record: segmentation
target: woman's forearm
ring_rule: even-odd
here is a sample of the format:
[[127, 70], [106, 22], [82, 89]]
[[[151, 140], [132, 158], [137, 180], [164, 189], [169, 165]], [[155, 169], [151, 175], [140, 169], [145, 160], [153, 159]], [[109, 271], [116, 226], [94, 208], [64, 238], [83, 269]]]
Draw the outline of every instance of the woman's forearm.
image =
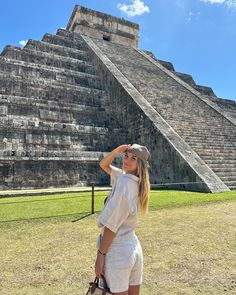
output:
[[124, 144], [119, 146], [112, 151], [105, 157], [101, 160], [99, 164], [102, 169], [109, 174], [111, 174], [111, 168], [110, 166], [113, 160], [118, 154], [122, 153], [126, 150], [132, 145], [129, 144]]
[[116, 233], [112, 232], [109, 228], [105, 227], [104, 230], [102, 240], [99, 248], [99, 252], [105, 254], [106, 254], [107, 251], [116, 235]]
[[112, 151], [106, 156], [101, 160], [99, 164], [102, 169], [109, 174], [111, 173], [111, 169], [110, 166], [113, 160], [117, 155], [118, 153], [116, 149], [115, 149]]

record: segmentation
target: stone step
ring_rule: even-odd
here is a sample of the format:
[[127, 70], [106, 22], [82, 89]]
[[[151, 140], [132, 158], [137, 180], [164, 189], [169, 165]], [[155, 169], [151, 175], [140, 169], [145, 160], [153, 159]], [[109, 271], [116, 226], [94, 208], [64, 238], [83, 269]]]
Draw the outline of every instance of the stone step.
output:
[[48, 42], [38, 41], [30, 39], [27, 43], [24, 49], [35, 50], [35, 51], [44, 52], [49, 54], [53, 54], [55, 56], [65, 57], [70, 59], [74, 59], [84, 61], [88, 61], [91, 59], [86, 51], [73, 48], [64, 47], [64, 46], [47, 43]]
[[[194, 125], [194, 123], [191, 124], [193, 125], [185, 126], [175, 125], [171, 125], [177, 132], [197, 134], [210, 134], [216, 132], [235, 132], [235, 126], [231, 125], [230, 127], [228, 124], [228, 126], [221, 124], [217, 126], [214, 122], [211, 122], [211, 123], [207, 123], [204, 125], [200, 126]], [[211, 124], [213, 125], [211, 126], [210, 124]]]
[[33, 49], [26, 47], [22, 49], [18, 47], [9, 46], [6, 47], [1, 56], [2, 59], [3, 57], [15, 60], [23, 61], [35, 64], [44, 65], [50, 67], [58, 68], [65, 71], [65, 69], [76, 71], [84, 72], [94, 74], [94, 68], [91, 62], [77, 59], [63, 56], [55, 55], [56, 54]]
[[[218, 124], [221, 126], [223, 124], [217, 119], [219, 119], [218, 116], [214, 116], [212, 115], [209, 117], [202, 117], [202, 114], [199, 114], [199, 116], [193, 115], [194, 116], [190, 116], [188, 115], [183, 113], [182, 116], [177, 118], [174, 116], [169, 115], [168, 122], [174, 125], [178, 125], [183, 127], [186, 128], [184, 127], [198, 128], [195, 126], [203, 126], [201, 125], [208, 127], [208, 126], [213, 127]], [[231, 126], [231, 125], [230, 121], [227, 125], [227, 126]]]
[[235, 159], [235, 157], [231, 156], [232, 157], [228, 156], [221, 156], [223, 155], [215, 157], [211, 156], [208, 156], [202, 157], [203, 161], [205, 161], [210, 167], [213, 164], [219, 163], [219, 165], [230, 164], [230, 163], [234, 163]]
[[[197, 86], [191, 75], [183, 73], [177, 72], [176, 73], [174, 69], [166, 68], [170, 70], [171, 70], [173, 74], [174, 74], [179, 78], [181, 79], [192, 87], [196, 90], [200, 92], [201, 94], [206, 95], [210, 95], [215, 97], [215, 95], [212, 89], [212, 88], [204, 86], [198, 85]], [[165, 68], [165, 64], [161, 64], [164, 66]]]
[[113, 144], [111, 144], [111, 137], [105, 137], [101, 136], [101, 138], [98, 136], [89, 137], [89, 135], [83, 137], [75, 138], [75, 136], [68, 137], [66, 142], [66, 137], [63, 138], [59, 136], [48, 136], [45, 134], [40, 139], [40, 133], [37, 138], [35, 136], [31, 138], [30, 134], [26, 137], [26, 142], [22, 142], [22, 138], [8, 138], [4, 137], [4, 142], [0, 144], [1, 149], [0, 152], [0, 157], [8, 158], [17, 157], [56, 157], [54, 156], [61, 157], [72, 157], [70, 156], [76, 157], [77, 153], [84, 151], [95, 151], [97, 150], [102, 151], [106, 148], [110, 150], [116, 146], [122, 144], [123, 137], [119, 140], [116, 138]]
[[103, 155], [102, 148], [104, 149], [104, 147], [98, 147], [100, 152], [97, 151], [96, 147], [90, 147], [90, 149], [87, 149], [87, 147], [81, 145], [79, 150], [79, 146], [77, 151], [49, 150], [49, 149], [42, 151], [44, 150], [37, 150], [33, 149], [27, 150], [17, 150], [13, 153], [10, 151], [0, 151], [0, 161], [4, 161], [8, 160], [15, 161], [21, 161], [34, 159], [35, 160], [48, 160], [46, 161], [53, 160], [62, 160], [66, 161], [70, 160], [81, 161], [99, 161]]
[[0, 70], [6, 74], [22, 77], [29, 79], [35, 79], [52, 80], [61, 83], [77, 85], [89, 87], [93, 88], [102, 89], [102, 86], [100, 80], [97, 75], [76, 71], [66, 70], [48, 66], [35, 64], [33, 63], [2, 58], [0, 60]]
[[222, 132], [218, 131], [218, 132], [207, 133], [203, 133], [197, 132], [199, 133], [188, 131], [190, 130], [186, 130], [181, 132], [176, 132], [179, 134], [185, 139], [191, 141], [191, 140], [196, 141], [202, 141], [206, 140], [213, 141], [221, 141], [225, 140], [227, 141], [233, 139], [231, 140], [235, 140], [236, 139], [236, 135], [235, 132], [231, 131], [232, 130]]
[[[2, 188], [7, 190], [12, 189], [37, 188], [78, 186], [87, 185], [91, 185], [91, 182], [97, 181], [99, 183], [104, 180], [104, 175], [100, 169], [98, 169], [98, 159], [101, 155], [97, 154], [93, 161], [88, 155], [82, 155], [85, 157], [73, 158], [63, 158], [55, 157], [50, 159], [46, 158], [25, 158], [25, 160], [20, 159], [11, 161], [11, 159], [1, 161], [3, 165], [0, 169], [2, 175], [2, 173], [4, 168], [10, 170], [12, 166], [15, 173], [9, 177], [7, 176], [3, 178]], [[97, 153], [96, 149], [93, 153]]]
[[207, 152], [209, 153], [203, 152], [197, 152], [197, 153], [204, 161], [213, 159], [217, 159], [217, 158], [221, 160], [234, 160], [236, 157], [235, 153], [231, 152], [233, 153], [224, 153], [220, 152], [216, 153], [211, 152], [213, 153]]
[[212, 170], [221, 178], [229, 175], [233, 177], [236, 177], [236, 169], [232, 170], [223, 170], [219, 171], [216, 169]]
[[236, 176], [234, 175], [230, 176], [232, 175], [226, 175], [228, 176], [223, 176], [219, 178], [224, 182], [236, 182]]
[[191, 146], [192, 149], [200, 152], [206, 150], [213, 150], [211, 151], [218, 150], [226, 151], [229, 150], [235, 150], [236, 148], [236, 139], [223, 138], [221, 142], [220, 140], [222, 139], [220, 138], [215, 139], [215, 141], [204, 139], [199, 138], [198, 143], [192, 141], [183, 137], [182, 138], [187, 144]]
[[1, 105], [15, 105], [19, 107], [29, 107], [29, 105], [32, 109], [33, 107], [42, 109], [46, 109], [54, 111], [60, 110], [65, 111], [69, 111], [81, 113], [95, 113], [99, 115], [101, 113], [104, 117], [104, 113], [105, 111], [107, 115], [107, 109], [97, 105], [92, 106], [90, 105], [74, 103], [70, 103], [61, 101], [45, 100], [33, 98], [24, 97], [18, 96], [4, 95], [0, 94], [0, 101]]
[[11, 75], [0, 74], [0, 94], [5, 95], [9, 95], [20, 96], [45, 100], [50, 100], [61, 101], [72, 103], [76, 103], [90, 105], [95, 105], [100, 106], [102, 101], [105, 102], [108, 100], [106, 92], [103, 90], [92, 88], [87, 87], [75, 86], [70, 84], [56, 83], [57, 82], [51, 83], [47, 80], [39, 79], [33, 81], [29, 79], [25, 79], [22, 77], [14, 77]]
[[[10, 116], [10, 115], [5, 118], [3, 116], [0, 122], [0, 130], [4, 130], [10, 134], [11, 132], [14, 133], [17, 129], [19, 133], [21, 129], [23, 131], [29, 130], [37, 132], [42, 134], [42, 135], [46, 132], [51, 132], [57, 134], [59, 131], [59, 135], [66, 134], [76, 135], [76, 133], [81, 134], [96, 134], [100, 136], [109, 132], [112, 132], [106, 127], [100, 126], [86, 125], [72, 124], [68, 123], [66, 124], [59, 122], [55, 122], [39, 121], [36, 117], [35, 119], [29, 118], [27, 121], [27, 117], [23, 116], [21, 117], [17, 115], [15, 116]], [[6, 129], [10, 127], [10, 131]]]
[[185, 131], [183, 130], [194, 132], [200, 132], [204, 133], [214, 131], [224, 131], [235, 130], [235, 126], [233, 124], [231, 125], [222, 124], [214, 123], [214, 121], [211, 122], [199, 125], [200, 124], [194, 124], [194, 122], [190, 124], [185, 126], [180, 124], [173, 125], [170, 124], [173, 128], [178, 130], [181, 131]]
[[60, 36], [59, 35], [45, 34], [42, 39], [43, 42], [52, 43], [50, 44], [58, 45], [66, 47], [73, 48], [81, 50], [86, 50], [86, 46], [84, 42], [85, 41], [79, 40], [71, 40], [66, 37]]
[[[6, 157], [17, 156], [23, 156], [24, 152], [37, 151], [40, 155], [48, 151], [48, 150], [52, 150], [56, 153], [57, 152], [77, 151], [84, 150], [92, 151], [97, 149], [102, 150], [106, 147], [110, 147], [111, 134], [102, 134], [91, 132], [84, 133], [78, 132], [71, 134], [67, 134], [63, 133], [61, 134], [57, 132], [54, 134], [51, 132], [45, 131], [41, 134], [36, 130], [28, 130], [27, 134], [24, 133], [24, 130], [20, 129], [16, 130], [14, 129], [7, 133], [1, 132], [3, 136], [3, 142], [0, 143], [2, 156]], [[14, 131], [18, 131], [17, 137]]]
[[233, 164], [227, 163], [223, 163], [219, 164], [215, 163], [216, 164], [212, 163], [209, 163], [208, 165], [211, 169], [217, 173], [221, 173], [222, 171], [222, 173], [235, 172], [236, 168], [236, 166], [234, 162]]
[[67, 30], [60, 28], [59, 28], [56, 33], [56, 35], [64, 37], [72, 41], [76, 40], [84, 42], [80, 34], [80, 33], [72, 31]]
[[197, 147], [193, 149], [199, 153], [214, 154], [223, 153], [236, 154], [236, 149], [233, 145], [233, 142], [232, 144], [232, 148], [229, 147], [224, 149], [225, 148], [222, 148], [218, 146], [212, 147], [213, 146], [206, 147], [208, 146], [202, 147]]
[[225, 173], [232, 172], [236, 172], [236, 165], [234, 164], [230, 164], [220, 165], [220, 166], [215, 164], [215, 167], [214, 164], [211, 164], [211, 168], [216, 172], [222, 173], [227, 172]]
[[194, 81], [192, 76], [188, 74], [177, 72], [174, 71], [173, 73], [178, 77], [188, 84], [193, 87], [197, 86], [196, 85], [195, 81]]
[[210, 87], [199, 85], [195, 85], [194, 88], [203, 95], [211, 96], [216, 97], [215, 93], [214, 93], [212, 88]]
[[229, 151], [235, 151], [236, 149], [236, 141], [234, 142], [225, 142], [225, 146], [224, 143], [218, 142], [212, 143], [208, 143], [207, 141], [205, 142], [199, 142], [199, 144], [188, 142], [189, 146], [190, 145], [193, 150], [202, 151], [208, 150], [217, 151], [224, 151], [222, 152]]
[[224, 183], [228, 186], [228, 188], [232, 190], [236, 190], [236, 181], [228, 181]]
[[94, 105], [90, 105], [75, 103], [64, 102], [64, 101], [45, 100], [34, 98], [10, 95], [4, 95], [0, 94], [0, 101], [1, 105], [7, 106], [8, 105], [16, 105], [20, 107], [21, 105], [26, 107], [29, 106], [33, 107], [37, 107], [41, 109], [59, 110], [70, 111], [87, 113], [94, 113], [98, 114], [99, 113], [106, 112], [106, 114], [111, 111], [110, 110], [110, 106], [108, 102], [107, 102], [105, 106]]
[[226, 162], [226, 163], [223, 161], [211, 160], [207, 160], [206, 162], [211, 169], [218, 171], [222, 171], [226, 170], [229, 171], [233, 169], [233, 171], [236, 167], [236, 160], [235, 158], [235, 162]]
[[105, 126], [115, 127], [114, 122], [107, 111], [101, 108], [97, 107], [93, 107], [82, 105], [64, 104], [64, 106], [59, 106], [48, 102], [42, 103], [29, 103], [24, 97], [20, 102], [18, 96], [18, 101], [10, 99], [7, 101], [2, 99], [0, 94], [0, 114], [6, 117], [15, 115], [19, 116], [19, 120], [20, 119], [25, 116], [25, 120], [29, 120], [30, 117], [32, 121], [33, 120], [38, 119], [38, 121], [55, 121], [63, 123], [85, 124], [102, 126], [107, 127]]
[[189, 142], [194, 145], [195, 144], [208, 143], [211, 145], [215, 144], [213, 143], [220, 144], [225, 143], [226, 145], [229, 141], [229, 144], [231, 141], [234, 142], [235, 136], [234, 137], [230, 131], [229, 133], [222, 135], [215, 134], [214, 136], [210, 134], [209, 135], [209, 136], [204, 135], [200, 136], [199, 135], [195, 136], [195, 134], [186, 136], [187, 135], [183, 135], [182, 137]]
[[[57, 122], [53, 122], [39, 121], [35, 119], [28, 120], [24, 117], [15, 116], [8, 116], [8, 118], [2, 118], [0, 125], [0, 130], [1, 138], [5, 138], [5, 141], [0, 142], [0, 149], [6, 150], [4, 149], [12, 150], [13, 146], [28, 144], [45, 145], [76, 145], [80, 142], [82, 142], [88, 146], [105, 142], [103, 143], [109, 146], [117, 143], [124, 142], [127, 137], [127, 132], [115, 124], [109, 125], [109, 128], [102, 126], [97, 126], [85, 124], [73, 124]], [[109, 142], [112, 137], [112, 141], [110, 144]]]
[[234, 125], [230, 122], [228, 120], [224, 122], [224, 121], [218, 119], [221, 119], [217, 116], [212, 114], [207, 117], [207, 114], [204, 114], [204, 116], [200, 113], [199, 115], [193, 114], [191, 116], [184, 113], [179, 114], [179, 117], [176, 117], [176, 113], [174, 116], [172, 112], [172, 117], [171, 114], [168, 114], [168, 120], [169, 124], [175, 125], [183, 128], [190, 127], [194, 129], [198, 129], [201, 126], [205, 126], [206, 129], [209, 128], [220, 126], [227, 127], [234, 127]]
[[202, 142], [197, 145], [195, 144], [197, 143], [192, 143], [188, 141], [185, 141], [186, 143], [190, 145], [193, 150], [198, 151], [205, 151], [206, 149], [213, 150], [213, 151], [216, 150], [216, 151], [220, 150], [225, 151], [230, 150], [228, 151], [232, 150], [232, 151], [236, 149], [236, 142], [231, 142], [233, 143], [228, 142], [224, 145], [221, 143], [209, 143], [206, 141], [207, 142]]
[[204, 159], [204, 160], [208, 165], [209, 166], [214, 168], [215, 167], [220, 167], [218, 168], [223, 167], [236, 167], [236, 159], [227, 160], [217, 159], [210, 158], [208, 159]]
[[220, 145], [223, 143], [225, 143], [227, 145], [235, 145], [236, 137], [229, 134], [219, 135], [214, 136], [209, 135], [209, 137], [205, 136], [186, 136], [182, 134], [178, 133], [182, 138], [185, 141], [190, 145], [193, 146], [198, 142], [200, 144], [205, 144], [214, 145], [214, 142], [216, 145]]
[[[167, 69], [174, 72], [175, 70], [173, 64], [171, 62], [160, 60], [158, 60], [161, 64], [163, 66]], [[154, 59], [156, 59], [155, 56]]]

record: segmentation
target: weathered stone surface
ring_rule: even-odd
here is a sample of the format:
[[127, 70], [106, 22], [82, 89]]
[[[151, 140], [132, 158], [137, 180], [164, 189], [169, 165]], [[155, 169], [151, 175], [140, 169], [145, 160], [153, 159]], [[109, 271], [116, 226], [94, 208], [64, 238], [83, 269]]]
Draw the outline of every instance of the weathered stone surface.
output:
[[229, 115], [230, 116], [236, 120], [236, 102], [232, 100], [219, 98], [218, 97], [214, 97], [210, 96], [209, 99], [213, 102], [220, 108], [224, 111], [228, 113]]
[[[25, 48], [24, 51], [16, 47], [7, 47], [4, 52], [3, 56], [6, 57], [6, 61], [10, 61], [14, 64], [18, 64], [24, 66], [26, 63], [27, 65], [31, 63], [36, 67], [36, 65], [39, 69], [41, 64], [45, 70], [49, 69], [53, 70], [53, 68], [57, 68], [57, 71], [66, 72], [70, 73], [75, 71], [82, 74], [84, 72], [92, 74], [94, 73], [93, 69], [92, 64], [87, 61], [77, 59], [63, 56], [58, 56], [52, 53], [41, 52], [37, 50], [33, 49], [29, 49], [29, 50]], [[4, 61], [3, 57], [1, 61]]]
[[[84, 49], [82, 40], [77, 41], [65, 36], [56, 36], [46, 35], [43, 39], [47, 42], [35, 42], [31, 40], [24, 49], [8, 46], [4, 50], [0, 58], [0, 112], [1, 116], [0, 125], [0, 186], [5, 189], [16, 188], [79, 185], [86, 185], [92, 182], [100, 184], [108, 181], [108, 177], [99, 170], [97, 163], [102, 156], [102, 152], [124, 142], [125, 133], [110, 115], [107, 94], [102, 88], [99, 77], [95, 74], [93, 66], [87, 53]], [[53, 44], [58, 43], [62, 45]]]
[[67, 26], [67, 30], [77, 32], [89, 36], [100, 39], [104, 39], [112, 42], [130, 46], [138, 47], [138, 37], [139, 27], [137, 24], [115, 17], [77, 5], [75, 7]]
[[[196, 89], [205, 94], [212, 95], [210, 88], [196, 86], [190, 75], [175, 72], [171, 63], [157, 60], [151, 53], [145, 53], [126, 45], [134, 39], [129, 29], [138, 30], [138, 26], [122, 20], [122, 25], [117, 18], [82, 9], [82, 14], [87, 16], [79, 21], [76, 12], [81, 11], [77, 6], [68, 25], [75, 32], [59, 29], [57, 35], [45, 34], [42, 41], [29, 40], [23, 49], [11, 46], [6, 46], [0, 58], [0, 187], [6, 189], [13, 188], [86, 185], [92, 182], [99, 184], [108, 184], [108, 178], [98, 167], [98, 162], [102, 155], [119, 144], [136, 142], [147, 145], [152, 153], [151, 174], [151, 182], [162, 187], [214, 192], [227, 190], [236, 187], [236, 136], [234, 110], [234, 104], [220, 102], [212, 96], [202, 95]], [[78, 25], [86, 28], [84, 32], [90, 36], [100, 31], [100, 39], [93, 39], [77, 33]], [[104, 32], [113, 34], [110, 42], [102, 40]], [[110, 21], [113, 29], [108, 32], [106, 26]], [[88, 20], [90, 12], [92, 16], [92, 26]], [[97, 21], [103, 17], [105, 21], [99, 25]]]
[[[110, 60], [114, 57], [109, 54], [109, 60], [97, 47], [89, 38], [84, 37], [88, 44], [97, 55], [97, 58], [94, 60], [101, 71], [101, 76], [108, 89], [112, 90], [112, 94], [111, 98], [116, 97], [115, 101], [112, 99], [116, 112], [114, 114], [122, 125], [127, 125], [132, 126], [129, 131], [129, 135], [133, 141], [138, 141], [147, 145], [152, 151], [152, 155], [154, 160], [151, 167], [152, 171], [152, 183], [162, 182], [165, 183], [170, 183], [169, 187], [177, 188], [185, 188], [195, 190], [203, 190], [210, 191], [227, 190], [227, 188], [220, 180], [197, 155], [192, 151], [191, 147], [185, 144], [173, 130], [147, 102], [138, 90], [136, 83], [134, 88], [130, 82], [130, 76], [127, 81], [127, 71], [124, 76], [118, 71], [115, 65], [110, 64]], [[101, 45], [100, 48], [105, 50], [112, 45], [106, 45], [106, 49], [100, 43], [97, 39], [96, 41], [97, 44]], [[139, 59], [136, 67], [144, 68]], [[125, 112], [118, 112], [121, 105], [120, 111], [125, 109]], [[126, 112], [129, 113], [129, 118], [126, 117]], [[137, 83], [142, 83], [140, 80], [136, 80]], [[118, 52], [114, 58], [118, 58]], [[133, 74], [139, 72], [137, 69]], [[100, 63], [104, 64], [103, 69]], [[209, 182], [214, 181], [214, 185]], [[110, 73], [106, 72], [109, 68]], [[132, 57], [128, 55], [129, 60]], [[149, 69], [152, 74], [152, 68]]]

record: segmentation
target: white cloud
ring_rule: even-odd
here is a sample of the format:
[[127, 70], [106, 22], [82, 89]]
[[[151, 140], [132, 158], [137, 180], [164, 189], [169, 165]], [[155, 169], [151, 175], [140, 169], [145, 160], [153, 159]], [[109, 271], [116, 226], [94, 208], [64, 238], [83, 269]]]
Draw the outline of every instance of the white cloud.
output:
[[117, 6], [119, 9], [130, 17], [132, 17], [138, 15], [142, 15], [144, 13], [148, 13], [150, 12], [149, 7], [145, 5], [143, 1], [139, 0], [131, 0], [132, 2], [131, 4], [119, 3]]
[[226, 1], [226, 4], [228, 7], [236, 9], [236, 0], [230, 0]]
[[188, 15], [187, 21], [192, 21], [190, 20], [196, 19], [197, 20], [199, 18], [200, 14], [200, 12], [189, 12]]
[[19, 44], [23, 47], [26, 45], [28, 40], [23, 40], [19, 41]]
[[204, 2], [212, 4], [223, 4], [229, 8], [236, 9], [236, 0], [201, 0], [199, 1]]
[[208, 2], [212, 4], [221, 4], [225, 2], [227, 0], [199, 0], [202, 2]]

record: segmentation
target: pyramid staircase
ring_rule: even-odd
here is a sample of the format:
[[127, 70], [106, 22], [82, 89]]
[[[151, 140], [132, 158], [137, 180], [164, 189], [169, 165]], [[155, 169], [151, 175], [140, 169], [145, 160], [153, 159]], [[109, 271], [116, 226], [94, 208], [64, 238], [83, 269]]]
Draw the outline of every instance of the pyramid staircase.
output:
[[[163, 64], [137, 49], [92, 38], [86, 38], [86, 40], [91, 40], [95, 45], [124, 76], [157, 112], [166, 122], [204, 162], [221, 180], [227, 186], [231, 189], [236, 189], [236, 121], [227, 117], [225, 113], [210, 103], [212, 102], [206, 98], [209, 93], [205, 92], [204, 99], [200, 92], [180, 80], [177, 74], [173, 73], [173, 69], [163, 69]], [[203, 90], [205, 88], [200, 86], [196, 88]]]
[[6, 46], [0, 56], [0, 112], [1, 116], [0, 125], [0, 186], [4, 189], [13, 188], [38, 187], [87, 185], [93, 182], [101, 183], [108, 181], [99, 170], [97, 164], [103, 153], [124, 142], [126, 132], [114, 120], [110, 115], [110, 107], [107, 93], [102, 86], [101, 82], [96, 73], [84, 46], [84, 42], [78, 39], [74, 40], [58, 31], [57, 35], [45, 34], [42, 41], [29, 40], [23, 49], [11, 46]]

